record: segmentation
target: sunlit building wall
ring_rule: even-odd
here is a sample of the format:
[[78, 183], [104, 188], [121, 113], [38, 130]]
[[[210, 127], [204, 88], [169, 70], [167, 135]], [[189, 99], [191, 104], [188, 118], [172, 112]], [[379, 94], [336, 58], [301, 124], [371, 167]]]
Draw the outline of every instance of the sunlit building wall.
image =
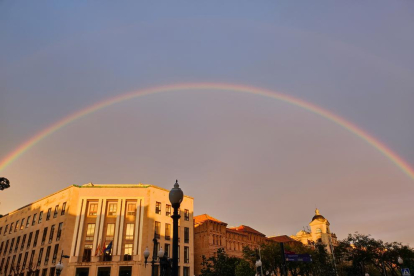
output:
[[[61, 260], [64, 265], [62, 276], [76, 275], [83, 276], [90, 275], [94, 276], [119, 275], [151, 275], [151, 265], [144, 266], [144, 258], [143, 253], [147, 245], [151, 253], [148, 262], [152, 259], [153, 240], [154, 234], [159, 243], [158, 251], [161, 245], [171, 258], [172, 252], [172, 209], [168, 200], [169, 191], [152, 185], [133, 184], [129, 185], [98, 185], [90, 183], [82, 186], [72, 186], [12, 212], [0, 219], [1, 241], [1, 252], [0, 256], [3, 261], [2, 270], [3, 276], [18, 268], [25, 273], [33, 271], [35, 275], [47, 276], [53, 275], [55, 265], [59, 261], [62, 250], [70, 258]], [[179, 222], [179, 267], [180, 275], [190, 276], [194, 274], [193, 221], [193, 198], [185, 196], [180, 209], [181, 218]], [[36, 215], [36, 224], [20, 229], [22, 219], [26, 222], [30, 215], [30, 222]], [[25, 247], [14, 249], [17, 239], [22, 240], [26, 234]], [[27, 240], [29, 233], [33, 233], [30, 247]], [[24, 268], [22, 267], [26, 252], [28, 256]], [[38, 230], [37, 243], [33, 244], [36, 234]], [[10, 252], [10, 243], [13, 243], [13, 248]], [[40, 212], [43, 219], [39, 222]], [[161, 271], [157, 265], [156, 272]], [[18, 230], [14, 229], [18, 223]], [[5, 250], [7, 240], [9, 244]], [[48, 220], [49, 209], [51, 214]]]

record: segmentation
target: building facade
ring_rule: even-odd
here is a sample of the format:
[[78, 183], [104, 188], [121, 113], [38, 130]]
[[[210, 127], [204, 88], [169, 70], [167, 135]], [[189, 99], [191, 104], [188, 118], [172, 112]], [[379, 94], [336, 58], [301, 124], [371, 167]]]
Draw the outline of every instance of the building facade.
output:
[[[152, 257], [153, 240], [154, 236], [158, 239], [159, 245], [172, 257], [172, 208], [169, 202], [169, 191], [152, 185], [133, 184], [129, 185], [95, 185], [91, 183], [80, 186], [72, 186], [19, 209], [0, 218], [1, 239], [0, 244], [1, 275], [9, 275], [11, 271], [17, 275], [38, 275], [45, 276], [54, 275], [54, 268], [62, 253], [70, 258], [61, 260], [64, 265], [62, 276], [108, 276], [151, 275], [151, 265], [144, 266], [144, 251], [147, 246], [151, 253], [148, 262]], [[180, 208], [181, 218], [179, 222], [179, 275], [189, 276], [194, 274], [193, 198], [185, 196]]]
[[337, 242], [337, 238], [335, 234], [330, 232], [330, 223], [325, 217], [321, 215], [318, 209], [316, 209], [315, 214], [312, 219], [310, 223], [309, 222], [310, 231], [303, 230], [299, 231], [296, 235], [290, 237], [300, 242], [305, 245], [311, 245], [319, 242], [325, 245], [328, 252], [331, 252], [333, 246], [336, 246]]
[[227, 223], [221, 221], [206, 214], [205, 214], [194, 217], [194, 261], [195, 275], [200, 275], [202, 267], [203, 255], [207, 258], [214, 256], [219, 248], [224, 248], [228, 255], [234, 257], [242, 258], [243, 254], [243, 248], [247, 246], [253, 249], [257, 248], [267, 240], [264, 234], [248, 226], [243, 225], [236, 227], [227, 228]]

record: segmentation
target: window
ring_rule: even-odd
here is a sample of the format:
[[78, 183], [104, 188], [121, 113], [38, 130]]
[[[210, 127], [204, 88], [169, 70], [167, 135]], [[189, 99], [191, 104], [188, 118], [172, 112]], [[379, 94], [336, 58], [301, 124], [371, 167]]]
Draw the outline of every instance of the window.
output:
[[8, 257], [6, 262], [5, 269], [5, 274], [6, 274], [8, 267], [10, 259], [10, 257]]
[[15, 232], [18, 230], [19, 226], [19, 220], [17, 220], [14, 231]]
[[43, 212], [42, 210], [39, 214], [39, 218], [38, 223], [40, 224], [42, 221], [43, 216]]
[[53, 218], [56, 218], [58, 214], [59, 205], [56, 205], [55, 208]]
[[49, 236], [49, 243], [51, 243], [52, 242], [55, 228], [55, 225], [52, 225], [51, 228]]
[[89, 274], [89, 268], [87, 267], [77, 267], [76, 269], [75, 276], [88, 276]]
[[37, 216], [37, 214], [35, 214], [33, 215], [32, 226], [35, 225]]
[[22, 269], [25, 269], [27, 261], [28, 256], [28, 252], [25, 252], [24, 259], [23, 260]]
[[171, 234], [171, 224], [166, 223], [165, 226], [165, 238], [166, 240], [170, 240]]
[[190, 214], [188, 209], [185, 209], [184, 212], [184, 219], [185, 221], [189, 221]]
[[1, 274], [3, 270], [3, 266], [4, 264], [5, 258], [3, 258], [0, 265], [0, 272]]
[[12, 232], [14, 223], [11, 223], [10, 227], [9, 234]]
[[3, 235], [5, 235], [7, 233], [8, 227], [10, 225], [6, 225], [5, 230]]
[[88, 215], [91, 216], [97, 216], [97, 214], [98, 204], [96, 203], [89, 203], [89, 210]]
[[66, 202], [64, 202], [62, 206], [61, 215], [65, 215], [66, 207]]
[[115, 224], [107, 224], [106, 235], [106, 240], [113, 240], [115, 227]]
[[46, 220], [47, 222], [50, 218], [51, 214], [51, 208], [49, 208], [47, 213]]
[[44, 264], [45, 266], [48, 265], [49, 258], [51, 249], [51, 246], [48, 246], [47, 249], [45, 256]]
[[125, 244], [124, 253], [124, 261], [131, 261], [132, 257], [131, 259], [132, 254], [133, 244]]
[[91, 261], [92, 249], [92, 245], [85, 245], [82, 258], [82, 262], [89, 262]]
[[180, 261], [180, 246], [178, 246], [178, 264]]
[[160, 238], [161, 224], [160, 222], [156, 221], [155, 222], [155, 232], [156, 238]]
[[29, 235], [27, 246], [28, 249], [30, 246], [33, 234], [33, 233], [32, 231]]
[[52, 266], [50, 269], [49, 276], [55, 276], [55, 267]]
[[14, 252], [17, 252], [19, 246], [20, 240], [20, 236], [18, 237], [17, 238], [16, 244]]
[[166, 204], [166, 216], [171, 216], [171, 205]]
[[4, 241], [2, 241], [0, 247], [0, 255], [3, 249]]
[[136, 204], [134, 203], [128, 203], [127, 208], [127, 215], [130, 216], [135, 216], [136, 212]]
[[43, 245], [46, 239], [48, 228], [49, 227], [45, 227], [43, 233], [41, 243], [41, 245]]
[[128, 240], [133, 240], [134, 236], [133, 238], [134, 232], [134, 224], [127, 224], [126, 227], [126, 234], [125, 239]]
[[87, 226], [86, 241], [92, 241], [94, 237], [95, 231], [95, 224], [88, 224]]
[[12, 251], [15, 239], [14, 237], [11, 242], [9, 250], [9, 255]]
[[3, 254], [4, 256], [6, 254], [8, 247], [9, 243], [9, 239], [8, 241], [7, 239], [5, 247]]
[[189, 233], [189, 229], [188, 227], [184, 227], [184, 243], [189, 243], [189, 238], [190, 234]]
[[[20, 250], [23, 250], [25, 245], [26, 239], [27, 234], [24, 234], [22, 240], [21, 246]], [[1, 253], [1, 248], [0, 251]]]
[[120, 266], [119, 269], [119, 276], [131, 276], [132, 274], [132, 266]]
[[43, 248], [42, 247], [39, 251], [38, 259], [37, 266], [37, 267], [41, 265], [42, 256], [43, 252]]
[[170, 254], [170, 244], [166, 243], [165, 246], [165, 252], [167, 253], [167, 257], [168, 257], [172, 256]]
[[39, 230], [37, 230], [35, 234], [34, 243], [33, 241], [33, 246], [34, 248], [37, 244], [37, 242], [39, 234]]
[[63, 226], [63, 222], [59, 223], [56, 239], [56, 241], [59, 241], [61, 236]]
[[25, 218], [23, 218], [21, 222], [20, 229], [20, 230], [24, 229], [25, 225], [24, 226]]
[[190, 276], [190, 268], [188, 267], [183, 267], [183, 276]]
[[156, 214], [161, 214], [161, 202], [156, 202], [156, 206], [155, 211]]
[[111, 267], [98, 267], [98, 269], [97, 276], [110, 276], [111, 274]]
[[35, 250], [32, 250], [29, 263], [28, 266], [31, 267], [33, 266], [34, 256], [35, 254]]
[[47, 270], [49, 269], [45, 268], [42, 270], [42, 276], [47, 276]]
[[108, 216], [116, 216], [117, 207], [117, 203], [109, 203], [108, 208]]
[[20, 263], [22, 258], [22, 253], [20, 253], [18, 258], [17, 265], [19, 267], [20, 267]]
[[6, 262], [5, 269], [5, 274], [6, 274], [8, 267], [10, 259], [10, 257], [8, 257]]
[[54, 248], [53, 256], [52, 259], [52, 263], [55, 264], [56, 262], [58, 252], [58, 248], [59, 246], [57, 243]]

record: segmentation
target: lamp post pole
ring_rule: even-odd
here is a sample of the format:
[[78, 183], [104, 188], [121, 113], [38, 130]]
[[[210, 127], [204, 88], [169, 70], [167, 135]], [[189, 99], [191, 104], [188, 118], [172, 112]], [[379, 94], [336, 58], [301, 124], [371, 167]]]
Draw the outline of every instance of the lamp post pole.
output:
[[175, 185], [174, 183], [174, 188], [170, 191], [169, 196], [169, 198], [173, 208], [173, 215], [171, 216], [173, 220], [173, 240], [172, 257], [173, 261], [172, 270], [172, 276], [178, 276], [178, 221], [181, 217], [178, 212], [181, 203], [183, 199], [183, 192], [179, 187], [178, 181], [177, 179]]

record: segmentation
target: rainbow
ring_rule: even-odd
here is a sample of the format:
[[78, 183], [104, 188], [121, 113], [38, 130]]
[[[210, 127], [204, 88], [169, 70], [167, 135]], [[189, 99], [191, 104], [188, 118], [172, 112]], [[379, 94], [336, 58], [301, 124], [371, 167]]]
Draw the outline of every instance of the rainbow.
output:
[[247, 86], [221, 83], [185, 83], [181, 84], [154, 87], [124, 94], [98, 102], [77, 112], [69, 115], [51, 125], [38, 133], [27, 141], [22, 144], [0, 161], [0, 172], [31, 148], [45, 138], [69, 124], [81, 118], [106, 107], [141, 96], [159, 93], [183, 90], [216, 90], [231, 91], [243, 93], [248, 93], [267, 97], [282, 101], [302, 108], [331, 121], [342, 127], [364, 140], [380, 152], [398, 167], [412, 180], [414, 180], [414, 170], [400, 157], [377, 139], [350, 122], [322, 108], [294, 97], [275, 92], [270, 90]]

